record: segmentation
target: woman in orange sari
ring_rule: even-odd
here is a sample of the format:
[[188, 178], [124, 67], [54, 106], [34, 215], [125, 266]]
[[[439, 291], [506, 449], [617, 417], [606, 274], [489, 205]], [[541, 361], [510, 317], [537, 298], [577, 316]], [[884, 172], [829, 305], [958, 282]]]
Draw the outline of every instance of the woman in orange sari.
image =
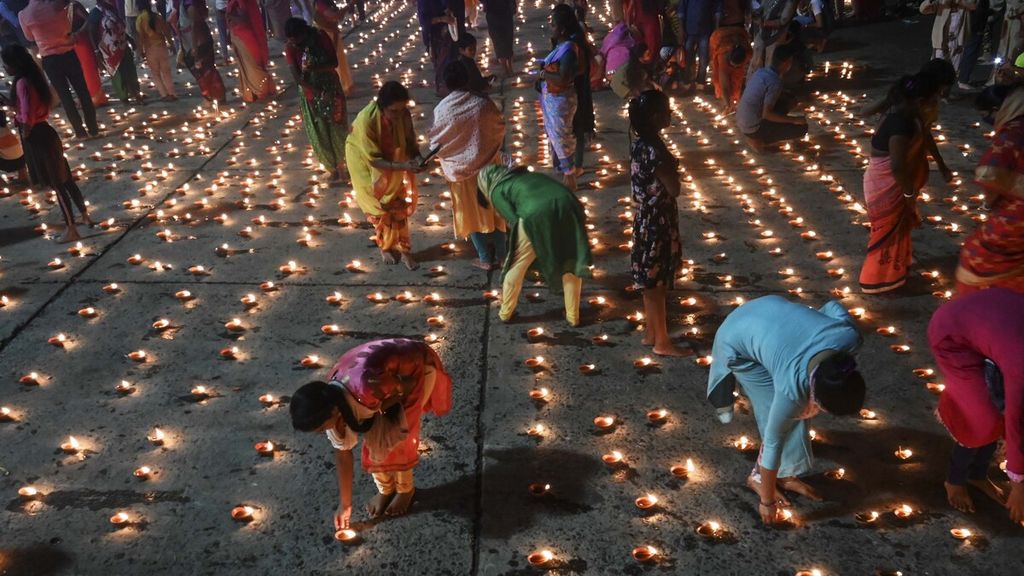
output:
[[892, 106], [873, 136], [871, 142], [872, 152], [864, 179], [864, 193], [871, 229], [866, 257], [859, 279], [863, 292], [871, 294], [887, 292], [898, 288], [904, 284], [913, 259], [911, 231], [921, 223], [916, 204], [916, 197], [928, 180], [928, 152], [926, 146], [927, 127], [937, 116], [941, 86], [931, 76], [916, 74], [902, 77], [889, 93]]
[[996, 132], [989, 149], [980, 160], [975, 173], [975, 182], [985, 190], [985, 203], [991, 210], [987, 218], [966, 241], [961, 250], [959, 264], [956, 274], [958, 295], [996, 286], [1024, 293], [1024, 85], [1016, 87], [1003, 101], [995, 117]]
[[274, 81], [268, 70], [269, 60], [269, 51], [263, 15], [257, 0], [228, 0], [226, 7], [226, 15], [230, 36], [230, 42], [234, 49], [238, 60], [239, 82], [242, 99], [247, 103], [268, 99], [276, 93]]

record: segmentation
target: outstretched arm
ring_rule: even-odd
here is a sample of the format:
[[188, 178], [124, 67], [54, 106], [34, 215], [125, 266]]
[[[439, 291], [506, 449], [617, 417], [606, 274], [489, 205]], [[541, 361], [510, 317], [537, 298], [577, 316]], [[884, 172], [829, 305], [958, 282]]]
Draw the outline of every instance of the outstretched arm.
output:
[[336, 474], [339, 492], [339, 505], [334, 516], [335, 530], [348, 529], [352, 510], [353, 466], [353, 460], [352, 450], [335, 449]]

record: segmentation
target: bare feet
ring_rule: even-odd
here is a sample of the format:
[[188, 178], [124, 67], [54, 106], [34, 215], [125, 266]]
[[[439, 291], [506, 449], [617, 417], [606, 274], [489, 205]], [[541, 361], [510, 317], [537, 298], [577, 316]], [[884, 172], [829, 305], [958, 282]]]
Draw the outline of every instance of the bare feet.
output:
[[67, 243], [80, 240], [81, 238], [76, 228], [73, 227], [66, 230], [59, 243]]
[[380, 255], [383, 262], [388, 265], [392, 265], [397, 264], [398, 260], [395, 253], [388, 251], [380, 250]]
[[[775, 500], [783, 506], [789, 506], [790, 502], [781, 491], [777, 484], [775, 492]], [[746, 482], [747, 486], [759, 496], [760, 498], [759, 485], [753, 478], [754, 477], [748, 475]]]
[[394, 493], [390, 494], [377, 494], [370, 502], [367, 506], [367, 513], [372, 518], [376, 518], [382, 515], [388, 507], [389, 504], [395, 495]]
[[969, 480], [968, 483], [1002, 506], [1005, 506], [1007, 498], [1007, 494], [1004, 489], [989, 479], [985, 478], [980, 480]]
[[406, 252], [401, 254], [401, 260], [408, 270], [412, 271], [418, 269], [419, 265], [413, 258], [410, 253]]
[[95, 226], [95, 223], [91, 218], [88, 213], [83, 213], [81, 216], [81, 220], [82, 224], [87, 225], [91, 227]]
[[779, 488], [799, 494], [816, 501], [822, 501], [823, 497], [812, 487], [799, 479], [795, 477], [777, 478], [777, 485]]
[[667, 344], [658, 345], [654, 345], [652, 349], [655, 354], [661, 356], [679, 357], [688, 355], [689, 351], [678, 347], [669, 341]]
[[963, 485], [957, 485], [946, 482], [944, 484], [946, 490], [948, 503], [954, 508], [961, 512], [968, 513], [973, 513], [975, 510], [973, 500], [970, 495], [967, 486]]
[[406, 493], [397, 493], [385, 512], [386, 515], [392, 517], [404, 515], [408, 510], [412, 502], [415, 491], [413, 491]]

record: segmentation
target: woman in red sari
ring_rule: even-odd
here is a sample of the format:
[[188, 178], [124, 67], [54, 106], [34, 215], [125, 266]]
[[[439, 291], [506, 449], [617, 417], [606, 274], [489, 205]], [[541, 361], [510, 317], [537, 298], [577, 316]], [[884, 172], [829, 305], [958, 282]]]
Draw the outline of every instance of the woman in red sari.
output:
[[894, 104], [872, 137], [870, 161], [863, 180], [865, 198], [871, 229], [866, 257], [859, 279], [863, 291], [870, 294], [887, 292], [898, 288], [904, 284], [913, 259], [911, 231], [920, 224], [915, 198], [928, 180], [928, 154], [926, 146], [927, 127], [937, 116], [941, 86], [930, 76], [917, 74], [902, 77], [890, 92], [890, 101]]
[[956, 274], [958, 295], [991, 287], [998, 286], [1024, 293], [1024, 86], [1018, 86], [1006, 97], [995, 116], [995, 135], [989, 149], [980, 160], [975, 173], [976, 182], [985, 190], [985, 204], [992, 209], [987, 218], [966, 241], [961, 249], [959, 265]]
[[177, 34], [180, 46], [179, 60], [187, 67], [197, 81], [202, 95], [205, 99], [222, 104], [227, 102], [225, 85], [215, 65], [215, 47], [207, 19], [209, 11], [205, 0], [173, 0], [174, 13], [168, 19]]
[[269, 62], [269, 51], [263, 15], [257, 0], [228, 0], [226, 6], [226, 15], [230, 39], [238, 60], [240, 90], [243, 101], [250, 102], [267, 99], [274, 95], [275, 91], [274, 81], [267, 69]]

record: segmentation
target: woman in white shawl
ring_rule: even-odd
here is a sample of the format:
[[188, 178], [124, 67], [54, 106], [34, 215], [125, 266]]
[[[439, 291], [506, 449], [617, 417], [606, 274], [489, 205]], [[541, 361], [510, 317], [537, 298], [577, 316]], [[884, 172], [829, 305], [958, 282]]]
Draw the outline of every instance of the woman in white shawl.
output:
[[969, 12], [977, 8], [977, 0], [924, 0], [918, 10], [925, 15], [935, 14], [931, 37], [933, 52], [933, 57], [944, 59], [952, 63], [955, 69], [959, 70], [965, 44], [971, 33]]
[[433, 125], [429, 133], [431, 151], [439, 157], [442, 171], [449, 184], [452, 200], [454, 230], [458, 238], [470, 238], [479, 255], [473, 266], [490, 271], [504, 258], [506, 250], [506, 224], [490, 205], [485, 209], [477, 200], [477, 174], [484, 167], [497, 161], [504, 138], [505, 125], [501, 112], [488, 97], [467, 90], [469, 77], [465, 66], [459, 62], [452, 62], [444, 69], [444, 78], [449, 94], [435, 107]]

